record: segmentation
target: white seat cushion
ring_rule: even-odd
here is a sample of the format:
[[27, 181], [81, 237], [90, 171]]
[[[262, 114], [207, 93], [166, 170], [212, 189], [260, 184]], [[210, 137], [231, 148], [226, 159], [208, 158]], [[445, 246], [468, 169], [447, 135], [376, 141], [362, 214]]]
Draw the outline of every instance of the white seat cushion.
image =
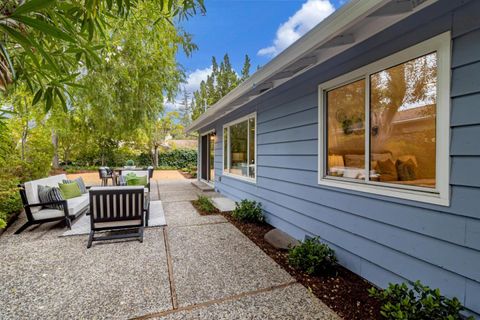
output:
[[[38, 192], [38, 185], [53, 187], [58, 187], [58, 183], [62, 183], [64, 179], [67, 178], [65, 174], [60, 174], [62, 175], [58, 175], [45, 178], [24, 183], [28, 204], [35, 204], [39, 203]], [[42, 207], [32, 207], [31, 209], [32, 213], [39, 211]]]
[[54, 209], [42, 209], [33, 214], [34, 219], [37, 220], [49, 219], [52, 218], [65, 217], [64, 212], [60, 210]]
[[126, 221], [122, 221], [102, 222], [96, 222], [95, 225], [96, 228], [103, 228], [122, 227], [126, 227], [134, 225], [139, 225], [141, 224], [141, 220], [127, 220]]
[[88, 193], [86, 194], [82, 194], [81, 196], [69, 199], [67, 201], [69, 213], [71, 215], [76, 215], [85, 209], [89, 204], [89, 195]]

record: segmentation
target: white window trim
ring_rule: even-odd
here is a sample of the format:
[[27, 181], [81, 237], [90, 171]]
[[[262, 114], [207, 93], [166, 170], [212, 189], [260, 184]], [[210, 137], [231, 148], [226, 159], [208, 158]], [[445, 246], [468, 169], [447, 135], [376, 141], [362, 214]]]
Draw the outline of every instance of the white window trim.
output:
[[[257, 123], [257, 116], [256, 111], [247, 115], [230, 122], [223, 125], [222, 130], [222, 138], [223, 142], [222, 147], [222, 175], [247, 182], [252, 183], [257, 183], [257, 178], [258, 174], [257, 169], [257, 134], [258, 130]], [[255, 157], [255, 162], [254, 166], [255, 174], [255, 178], [246, 177], [230, 173], [228, 171], [230, 167], [230, 138], [231, 140], [230, 128], [231, 126], [242, 122], [247, 121], [253, 117], [254, 118], [255, 126], [255, 139], [254, 143]], [[227, 143], [227, 155], [228, 167], [226, 172], [225, 170], [225, 155], [223, 154], [225, 151], [225, 143]], [[228, 141], [225, 140], [225, 127], [228, 131]], [[247, 129], [247, 139], [250, 139], [249, 131]], [[249, 158], [248, 154], [249, 148], [247, 145], [247, 162]]]
[[[318, 140], [319, 159], [318, 164], [318, 184], [328, 186], [369, 193], [446, 206], [450, 205], [450, 187], [449, 183], [450, 171], [450, 160], [449, 156], [450, 140], [450, 95], [451, 59], [451, 37], [450, 32], [445, 32], [432, 38], [363, 67], [319, 85], [318, 90], [319, 107], [318, 120], [319, 125]], [[437, 52], [437, 72], [436, 137], [436, 188], [432, 190], [420, 187], [391, 184], [371, 181], [354, 181], [345, 178], [326, 176], [327, 149], [326, 140], [325, 93], [335, 88], [365, 78], [366, 89], [365, 110], [369, 110], [369, 75], [433, 52]], [[369, 138], [366, 134], [366, 150], [369, 150]], [[365, 127], [369, 129], [369, 117], [366, 117]], [[366, 152], [365, 163], [369, 163], [369, 152]]]

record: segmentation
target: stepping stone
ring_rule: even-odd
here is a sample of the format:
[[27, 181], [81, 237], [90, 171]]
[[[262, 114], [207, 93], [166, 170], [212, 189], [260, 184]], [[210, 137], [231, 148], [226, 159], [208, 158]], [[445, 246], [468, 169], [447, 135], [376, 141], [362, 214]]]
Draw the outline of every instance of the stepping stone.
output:
[[166, 225], [166, 222], [162, 201], [158, 200], [156, 201], [151, 201], [150, 204], [150, 209], [149, 226], [151, 227], [158, 226], [162, 226]]
[[196, 180], [191, 182], [192, 185], [204, 192], [209, 191], [214, 191], [214, 188], [210, 185], [201, 181]]
[[221, 212], [229, 212], [234, 210], [235, 208], [235, 202], [232, 200], [228, 198], [224, 197], [215, 197], [211, 199], [214, 206]]
[[270, 244], [277, 249], [282, 249], [286, 250], [299, 244], [300, 242], [292, 237], [286, 233], [278, 229], [272, 229], [272, 230], [266, 233], [264, 237], [265, 241], [266, 241]]

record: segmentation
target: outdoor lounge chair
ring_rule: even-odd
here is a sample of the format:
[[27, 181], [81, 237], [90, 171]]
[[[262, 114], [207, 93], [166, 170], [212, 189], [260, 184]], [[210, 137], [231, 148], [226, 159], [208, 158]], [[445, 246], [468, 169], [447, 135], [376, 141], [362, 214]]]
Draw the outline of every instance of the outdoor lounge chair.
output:
[[[46, 203], [41, 203], [38, 196], [38, 186], [40, 185], [54, 187], [58, 187], [58, 183], [62, 183], [67, 178], [65, 174], [60, 174], [62, 175], [53, 176], [37, 180], [30, 181], [18, 186], [23, 205], [27, 218], [27, 222], [14, 233], [18, 234], [22, 232], [30, 226], [49, 222], [60, 221], [65, 221], [66, 226], [71, 230], [71, 222], [82, 214], [88, 211], [88, 194], [82, 194], [82, 196], [70, 199]], [[52, 205], [57, 205], [59, 209], [50, 208], [46, 207]]]
[[126, 182], [125, 178], [127, 174], [132, 173], [133, 173], [137, 176], [141, 177], [146, 176], [147, 178], [147, 185], [145, 186], [150, 192], [150, 179], [152, 178], [153, 174], [153, 167], [152, 169], [148, 168], [150, 169], [142, 170], [122, 170], [118, 178], [118, 185], [122, 186], [126, 186]]
[[[91, 247], [93, 241], [132, 238], [137, 238], [143, 243], [143, 234], [146, 214], [148, 217], [148, 201], [145, 201], [144, 186], [118, 186], [116, 187], [95, 187], [90, 189], [90, 213], [91, 229], [89, 238], [87, 248]], [[128, 231], [133, 231], [128, 233], [122, 233], [97, 237], [95, 236], [95, 232], [102, 231]]]
[[116, 184], [115, 183], [115, 179], [113, 170], [112, 170], [108, 167], [101, 167], [98, 169], [99, 175], [100, 180], [101, 178], [101, 185], [103, 186], [107, 186], [108, 184], [108, 180], [111, 179], [112, 181], [112, 185]]

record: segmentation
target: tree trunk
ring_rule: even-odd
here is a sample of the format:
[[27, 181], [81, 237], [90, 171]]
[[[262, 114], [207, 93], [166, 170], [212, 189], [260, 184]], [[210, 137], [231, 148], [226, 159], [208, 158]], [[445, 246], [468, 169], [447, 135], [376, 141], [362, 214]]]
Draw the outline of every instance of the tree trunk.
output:
[[24, 161], [25, 159], [25, 148], [27, 140], [28, 132], [28, 127], [25, 127], [25, 128], [22, 133], [21, 144], [21, 160]]
[[25, 108], [25, 113], [24, 117], [26, 117], [26, 119], [25, 123], [23, 127], [21, 141], [21, 160], [24, 161], [25, 159], [25, 152], [28, 134], [29, 132], [28, 110], [28, 105], [26, 99], [27, 98], [24, 98]]
[[154, 147], [153, 164], [154, 168], [157, 168], [158, 166], [158, 147], [156, 144]]
[[53, 154], [52, 164], [54, 169], [58, 169], [59, 168], [59, 164], [58, 147], [58, 137], [54, 129], [52, 129], [52, 142], [54, 150], [54, 156]]

